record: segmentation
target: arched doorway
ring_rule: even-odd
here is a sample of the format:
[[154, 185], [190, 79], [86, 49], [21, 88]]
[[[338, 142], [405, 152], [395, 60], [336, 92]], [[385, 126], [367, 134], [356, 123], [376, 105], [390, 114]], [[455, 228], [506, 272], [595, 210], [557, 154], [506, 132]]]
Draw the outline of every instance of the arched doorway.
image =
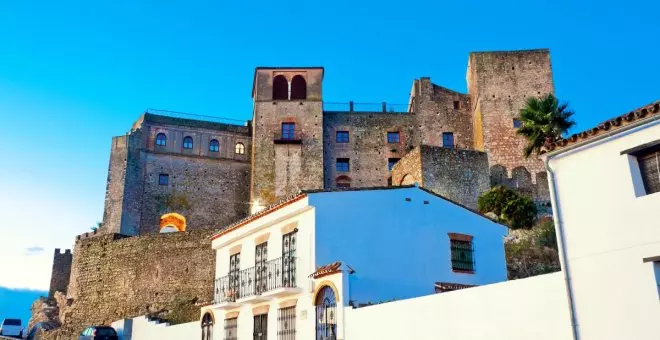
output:
[[203, 340], [212, 340], [213, 338], [213, 323], [214, 325], [213, 319], [210, 313], [205, 313], [202, 319], [201, 327], [202, 339]]
[[317, 294], [315, 303], [316, 307], [316, 340], [335, 340], [337, 328], [336, 321], [336, 298], [334, 290], [328, 286], [324, 286]]

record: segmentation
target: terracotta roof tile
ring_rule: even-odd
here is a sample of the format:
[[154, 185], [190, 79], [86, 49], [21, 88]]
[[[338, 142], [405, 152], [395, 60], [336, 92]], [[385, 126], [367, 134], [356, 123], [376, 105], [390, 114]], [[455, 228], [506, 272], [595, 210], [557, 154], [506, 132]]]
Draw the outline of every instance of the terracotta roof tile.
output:
[[319, 267], [316, 271], [309, 276], [311, 278], [317, 279], [326, 276], [341, 272], [342, 270], [340, 269], [342, 265], [342, 262], [338, 261], [333, 263]]

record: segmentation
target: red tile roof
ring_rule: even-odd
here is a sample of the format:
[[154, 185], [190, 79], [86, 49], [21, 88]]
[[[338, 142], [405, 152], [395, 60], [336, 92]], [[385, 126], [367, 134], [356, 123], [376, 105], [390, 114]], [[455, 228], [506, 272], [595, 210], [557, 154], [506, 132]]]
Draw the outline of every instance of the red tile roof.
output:
[[601, 123], [597, 126], [587, 130], [571, 135], [571, 136], [552, 143], [547, 144], [541, 152], [542, 154], [559, 150], [597, 137], [611, 131], [615, 131], [621, 128], [639, 121], [648, 117], [660, 115], [660, 101], [655, 102], [644, 106], [620, 116], [608, 120]]
[[340, 268], [342, 264], [342, 263], [338, 261], [333, 263], [319, 267], [316, 271], [309, 276], [310, 277], [316, 279], [326, 276], [341, 272], [342, 271]]

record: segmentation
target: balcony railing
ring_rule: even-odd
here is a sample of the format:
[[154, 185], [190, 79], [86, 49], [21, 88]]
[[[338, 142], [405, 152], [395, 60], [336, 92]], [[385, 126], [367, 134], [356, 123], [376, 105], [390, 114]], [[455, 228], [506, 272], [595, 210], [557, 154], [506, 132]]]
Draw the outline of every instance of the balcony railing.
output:
[[268, 261], [264, 265], [260, 265], [241, 270], [219, 278], [215, 282], [215, 294], [214, 299], [216, 304], [231, 302], [235, 302], [240, 299], [269, 292], [281, 288], [292, 288], [296, 287], [296, 271], [297, 257], [281, 257], [276, 259]]
[[297, 144], [301, 143], [303, 136], [302, 132], [299, 130], [287, 130], [275, 132], [273, 138], [275, 143], [282, 144], [288, 143]]

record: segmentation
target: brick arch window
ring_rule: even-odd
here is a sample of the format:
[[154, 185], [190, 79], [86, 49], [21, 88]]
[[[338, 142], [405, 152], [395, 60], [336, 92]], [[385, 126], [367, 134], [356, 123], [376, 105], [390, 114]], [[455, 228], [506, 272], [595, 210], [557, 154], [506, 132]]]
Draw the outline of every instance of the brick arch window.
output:
[[306, 81], [304, 77], [300, 75], [297, 75], [292, 78], [291, 85], [291, 100], [305, 100], [307, 93], [307, 86]]
[[288, 100], [288, 90], [289, 92], [288, 85], [289, 85], [287, 79], [282, 75], [278, 75], [273, 78], [273, 100]]
[[158, 133], [156, 137], [156, 145], [159, 146], [166, 146], [167, 142], [167, 136], [163, 133]]
[[210, 313], [207, 313], [203, 316], [201, 324], [202, 332], [202, 340], [212, 340], [213, 338], [213, 323], [214, 325], [213, 319]]
[[186, 149], [192, 149], [193, 147], [193, 141], [192, 137], [188, 136], [185, 136], [183, 140], [183, 148]]
[[219, 141], [216, 139], [212, 139], [209, 143], [209, 151], [212, 152], [219, 152]]
[[238, 154], [244, 154], [245, 152], [245, 148], [244, 144], [239, 142], [240, 143], [236, 143], [235, 148], [235, 153]]
[[345, 175], [341, 175], [336, 178], [336, 184], [337, 188], [350, 188], [351, 186], [351, 179], [350, 177]]

